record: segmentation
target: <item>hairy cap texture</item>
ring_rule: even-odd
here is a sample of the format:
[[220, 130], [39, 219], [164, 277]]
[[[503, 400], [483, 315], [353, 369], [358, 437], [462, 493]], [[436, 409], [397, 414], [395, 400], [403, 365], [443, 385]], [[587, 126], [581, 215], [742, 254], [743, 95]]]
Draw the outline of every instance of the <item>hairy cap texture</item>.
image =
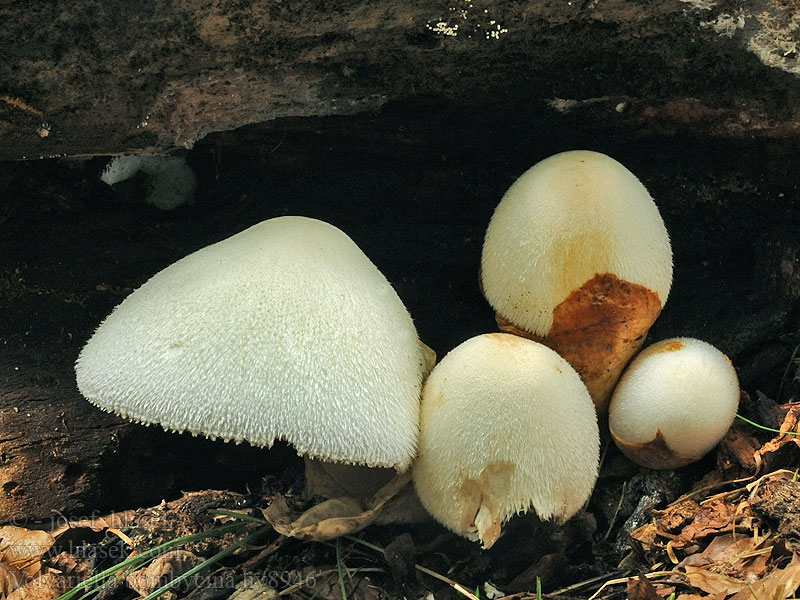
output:
[[667, 232], [656, 206], [644, 186], [627, 168], [608, 156], [593, 151], [568, 151], [544, 159], [525, 172], [509, 189], [495, 211], [486, 233], [482, 258], [482, 285], [487, 299], [499, 316], [525, 331], [541, 336], [547, 336], [553, 325], [553, 312], [569, 295], [597, 275], [610, 274], [623, 281], [642, 286], [655, 293], [662, 306], [666, 301], [672, 278], [672, 255]]
[[591, 493], [597, 474], [599, 446], [598, 426], [592, 401], [578, 375], [565, 360], [543, 345], [517, 336], [497, 333], [471, 338], [450, 352], [433, 370], [424, 387], [420, 419], [419, 455], [412, 468], [415, 487], [425, 508], [445, 526], [462, 535], [479, 538], [485, 547], [491, 546], [499, 535], [501, 525], [515, 514], [533, 508], [541, 518], [569, 518], [579, 509]]
[[613, 438], [622, 451], [634, 461], [649, 468], [675, 468], [699, 459], [715, 446], [727, 432], [735, 416], [740, 395], [737, 375], [728, 358], [711, 344], [692, 338], [672, 338], [651, 345], [634, 359], [623, 374], [613, 394], [609, 409], [609, 425]]
[[144, 423], [158, 423], [169, 429], [269, 446], [277, 439], [287, 439], [302, 454], [331, 461], [403, 468], [411, 462], [416, 449], [420, 387], [427, 361], [408, 312], [390, 284], [348, 236], [330, 224], [303, 217], [284, 217], [267, 220], [229, 238], [195, 252], [158, 273], [121, 303], [104, 321], [82, 351], [75, 367], [80, 392], [99, 407]]

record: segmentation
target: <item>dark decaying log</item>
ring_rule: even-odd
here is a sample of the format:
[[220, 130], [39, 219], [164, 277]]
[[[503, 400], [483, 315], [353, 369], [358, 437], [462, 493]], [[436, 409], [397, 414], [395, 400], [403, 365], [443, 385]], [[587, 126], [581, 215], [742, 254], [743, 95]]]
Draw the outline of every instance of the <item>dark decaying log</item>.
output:
[[426, 96], [468, 100], [474, 106], [501, 98], [510, 105], [556, 111], [587, 110], [650, 130], [687, 129], [730, 136], [796, 136], [800, 123], [797, 106], [798, 35], [791, 23], [797, 4], [780, 0], [717, 2], [706, 0], [580, 0], [559, 2], [483, 0], [414, 1], [358, 0], [328, 4], [310, 1], [240, 3], [232, 0], [144, 1], [109, 0], [61, 1], [42, 3], [0, 2], [0, 138], [0, 158], [103, 154], [188, 148], [209, 133], [282, 117], [353, 114]]

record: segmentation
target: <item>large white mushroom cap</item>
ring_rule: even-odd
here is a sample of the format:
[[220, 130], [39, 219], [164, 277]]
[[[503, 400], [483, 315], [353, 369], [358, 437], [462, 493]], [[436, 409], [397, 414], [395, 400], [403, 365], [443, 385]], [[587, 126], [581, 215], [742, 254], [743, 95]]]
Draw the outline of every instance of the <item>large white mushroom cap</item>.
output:
[[672, 338], [654, 344], [643, 351], [634, 359], [623, 374], [613, 394], [609, 408], [609, 429], [619, 448], [634, 461], [649, 468], [673, 468], [685, 465], [702, 457], [718, 443], [729, 429], [737, 411], [740, 394], [737, 375], [728, 358], [711, 344], [692, 338]]
[[656, 205], [641, 182], [623, 165], [606, 155], [591, 151], [568, 151], [546, 158], [525, 172], [509, 189], [496, 209], [487, 230], [482, 254], [482, 284], [486, 298], [499, 315], [525, 331], [541, 336], [547, 336], [553, 323], [553, 309], [595, 275], [609, 273], [624, 281], [640, 285], [656, 293], [663, 307], [668, 295], [672, 278], [672, 255], [667, 232]]
[[77, 383], [82, 394], [97, 406], [143, 423], [158, 423], [169, 429], [266, 446], [281, 438], [293, 444], [300, 454], [331, 461], [401, 468], [408, 466], [416, 452], [420, 385], [427, 370], [426, 358], [409, 314], [390, 284], [347, 235], [328, 223], [301, 217], [282, 217], [266, 221], [187, 256], [155, 275], [120, 304], [95, 332], [76, 362]]
[[496, 333], [471, 338], [454, 349], [435, 367], [424, 386], [421, 411], [419, 454], [412, 471], [416, 490], [425, 508], [439, 521], [454, 532], [470, 537], [476, 535], [487, 548], [499, 537], [501, 524], [515, 514], [533, 507], [541, 518], [568, 518], [578, 511], [591, 493], [597, 474], [599, 454], [598, 425], [592, 400], [576, 372], [563, 358], [542, 344], [513, 335]]

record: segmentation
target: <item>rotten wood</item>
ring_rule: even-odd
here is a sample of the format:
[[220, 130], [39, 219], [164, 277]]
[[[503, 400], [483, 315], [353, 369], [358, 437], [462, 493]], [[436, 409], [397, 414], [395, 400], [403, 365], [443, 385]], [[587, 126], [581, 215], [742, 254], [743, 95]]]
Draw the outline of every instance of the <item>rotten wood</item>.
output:
[[427, 97], [463, 100], [476, 107], [499, 99], [523, 112], [533, 109], [555, 115], [574, 111], [592, 119], [616, 120], [645, 131], [664, 133], [686, 130], [727, 137], [796, 137], [800, 131], [800, 116], [797, 112], [798, 34], [792, 27], [795, 4], [771, 0], [750, 0], [743, 2], [596, 0], [576, 2], [473, 0], [394, 2], [387, 0], [356, 0], [327, 7], [311, 1], [240, 4], [229, 0], [132, 3], [121, 0], [60, 1], [44, 3], [0, 2], [0, 136], [0, 159], [109, 154], [125, 152], [166, 152], [190, 147], [210, 133], [280, 118], [352, 114]]

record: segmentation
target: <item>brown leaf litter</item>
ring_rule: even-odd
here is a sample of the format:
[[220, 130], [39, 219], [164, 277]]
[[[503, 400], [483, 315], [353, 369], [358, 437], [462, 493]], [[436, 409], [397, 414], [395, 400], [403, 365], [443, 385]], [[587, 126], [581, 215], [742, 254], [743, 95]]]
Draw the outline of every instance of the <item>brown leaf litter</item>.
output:
[[740, 488], [708, 497], [699, 502], [689, 498], [680, 499], [662, 511], [654, 511], [654, 520], [632, 532], [631, 538], [638, 551], [653, 565], [671, 565], [670, 576], [662, 582], [652, 581], [656, 591], [667, 587], [680, 589], [675, 600], [689, 600], [693, 598], [727, 598], [731, 596], [737, 600], [788, 598], [800, 585], [800, 556], [795, 545], [795, 521], [800, 515], [800, 485], [791, 471], [781, 470], [766, 475]]
[[[157, 557], [151, 564], [128, 575], [125, 579], [128, 587], [143, 597], [148, 595], [202, 563], [203, 559], [185, 550], [173, 550]], [[205, 573], [201, 572], [191, 579], [187, 585], [182, 586], [181, 591], [185, 593], [191, 592], [204, 577]]]
[[376, 522], [389, 511], [397, 512], [402, 505], [393, 507], [391, 501], [404, 492], [409, 490], [410, 471], [395, 476], [376, 492], [373, 497], [364, 504], [356, 498], [348, 497], [339, 497], [326, 500], [299, 514], [295, 514], [289, 507], [285, 499], [280, 496], [274, 497], [270, 506], [263, 511], [264, 518], [282, 535], [306, 541], [324, 541], [355, 533]]
[[[234, 600], [274, 600], [279, 597], [337, 599], [344, 597], [378, 600], [391, 597], [386, 586], [393, 581], [397, 592], [417, 599], [420, 589], [436, 590], [436, 598], [475, 597], [473, 590], [449, 578], [455, 567], [437, 572], [426, 567], [437, 555], [456, 561], [452, 538], [442, 549], [424, 548], [424, 535], [396, 534], [382, 546], [351, 536], [370, 525], [409, 521], [403, 513], [410, 479], [408, 473], [391, 477], [376, 493], [357, 498], [338, 495], [314, 505], [292, 492], [250, 496], [218, 491], [193, 492], [159, 506], [67, 524], [50, 533], [11, 527], [0, 528], [0, 598], [39, 600], [54, 598], [110, 564], [99, 565], [73, 551], [85, 539], [91, 547], [118, 548], [123, 552], [115, 562], [169, 541], [241, 519], [265, 519], [273, 528], [263, 546], [239, 548], [227, 561], [186, 580], [166, 597], [211, 600], [232, 592]], [[619, 570], [604, 577], [596, 576], [542, 597], [573, 598], [576, 590], [597, 590], [591, 598], [610, 599], [626, 594], [631, 600], [769, 600], [789, 598], [800, 585], [800, 483], [795, 469], [800, 462], [800, 440], [785, 432], [760, 445], [751, 429], [736, 425], [717, 450], [717, 468], [695, 483], [695, 489], [660, 510], [647, 509], [630, 534], [631, 553], [620, 564]], [[238, 541], [244, 535], [241, 531], [190, 543], [165, 553], [136, 571], [121, 573], [103, 597], [124, 586], [142, 598], [200, 564], [203, 560]], [[563, 572], [572, 568], [568, 557], [574, 543], [564, 548], [545, 547], [541, 538], [531, 560], [506, 569], [505, 599], [532, 600], [537, 582], [563, 581]], [[780, 428], [786, 432], [800, 428], [800, 405], [783, 405]], [[488, 555], [466, 545], [460, 560], [479, 568]], [[482, 578], [481, 596], [497, 597], [503, 593]], [[229, 578], [225, 588], [213, 589], [207, 582], [222, 576]], [[503, 539], [512, 545], [501, 552], [521, 552], [520, 540]], [[279, 566], [282, 570], [274, 581], [262, 576]], [[593, 557], [602, 557], [602, 547], [594, 546]], [[462, 568], [454, 577], [470, 573]]]
[[34, 531], [19, 527], [9, 525], [0, 527], [0, 597], [12, 598], [29, 597], [29, 594], [25, 591], [32, 581], [40, 580], [41, 564], [41, 558], [50, 549], [54, 542], [53, 536], [44, 531]]

